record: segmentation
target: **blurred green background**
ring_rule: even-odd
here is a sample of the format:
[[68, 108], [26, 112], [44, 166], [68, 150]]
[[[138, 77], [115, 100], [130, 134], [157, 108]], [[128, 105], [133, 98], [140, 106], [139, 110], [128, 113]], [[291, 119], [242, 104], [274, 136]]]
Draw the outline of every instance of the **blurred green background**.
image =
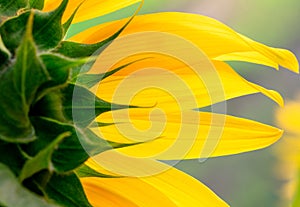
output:
[[[195, 13], [209, 16], [217, 19], [239, 32], [259, 42], [276, 47], [286, 48], [292, 51], [299, 57], [300, 55], [300, 28], [299, 24], [300, 16], [300, 1], [296, 0], [288, 0], [286, 1], [276, 0], [170, 0], [146, 0], [145, 4], [140, 13], [149, 13], [165, 11], [177, 11]], [[197, 160], [181, 161], [176, 167], [188, 173], [206, 184], [233, 207], [284, 207], [289, 205], [280, 201], [280, 189], [283, 183], [276, 176], [276, 168], [278, 161], [273, 151], [276, 144], [266, 149], [232, 156], [208, 159], [204, 163]], [[300, 86], [299, 75], [290, 72], [284, 69], [278, 71], [258, 65], [242, 63], [230, 63], [234, 68], [247, 79], [264, 86], [278, 91], [283, 95], [285, 99], [291, 99], [300, 93]], [[228, 101], [227, 104], [229, 114], [235, 115], [260, 121], [267, 124], [276, 125], [274, 121], [274, 112], [277, 106], [272, 101], [261, 95], [253, 95]], [[137, 6], [135, 5], [125, 9], [85, 22], [73, 25], [68, 35], [70, 36], [91, 26], [129, 16], [133, 13]]]

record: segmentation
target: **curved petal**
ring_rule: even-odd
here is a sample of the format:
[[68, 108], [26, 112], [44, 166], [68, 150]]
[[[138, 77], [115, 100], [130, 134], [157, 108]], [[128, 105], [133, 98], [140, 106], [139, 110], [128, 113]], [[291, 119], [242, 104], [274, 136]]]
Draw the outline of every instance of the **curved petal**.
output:
[[[68, 6], [67, 7], [64, 13], [62, 21], [65, 22], [73, 13], [75, 9], [76, 8], [82, 3], [74, 19], [73, 18], [73, 23], [75, 23], [83, 21], [104, 15], [115, 11], [126, 7], [136, 3], [141, 2], [141, 0], [121, 0], [123, 1], [115, 0], [69, 0]], [[45, 0], [45, 4], [43, 10], [44, 11], [50, 11], [58, 7], [62, 0], [58, 1], [59, 0]]]
[[[136, 16], [130, 24], [124, 31], [122, 35], [130, 34], [140, 32], [149, 31], [166, 32], [178, 35], [194, 43], [206, 53], [210, 58], [214, 58], [220, 60], [229, 60], [244, 61], [263, 64], [269, 66], [277, 68], [280, 65], [293, 71], [298, 73], [299, 69], [298, 62], [296, 58], [290, 51], [286, 50], [269, 47], [254, 41], [236, 32], [218, 21], [208, 17], [194, 14], [180, 13], [159, 13]], [[85, 31], [72, 38], [71, 40], [88, 43], [97, 42], [110, 36], [125, 24], [123, 20], [113, 22], [100, 25]]]
[[[197, 61], [191, 64], [196, 64], [200, 65], [200, 71], [195, 72], [192, 65], [187, 65], [179, 60], [168, 56], [157, 54], [141, 54], [139, 55], [131, 56], [118, 63], [112, 68], [117, 68], [135, 60], [141, 60], [127, 66], [121, 70], [101, 81], [94, 91], [98, 96], [107, 101], [122, 104], [134, 105], [146, 107], [155, 105], [166, 110], [177, 110], [198, 108], [208, 106], [220, 102], [241, 96], [257, 93], [262, 93], [282, 106], [283, 104], [283, 98], [275, 91], [269, 90], [248, 81], [243, 78], [232, 69], [228, 64], [218, 61], [214, 61], [208, 63], [204, 61]], [[99, 64], [95, 64], [91, 73], [102, 73], [101, 69], [103, 61]], [[144, 57], [152, 57], [147, 59]]]
[[[82, 178], [81, 181], [86, 194], [92, 205], [96, 207], [99, 206], [121, 207], [136, 206], [142, 207], [163, 206], [169, 207], [170, 206], [186, 207], [187, 206], [191, 207], [206, 206], [228, 207], [229, 206], [204, 185], [190, 176], [174, 168], [170, 168], [170, 169], [162, 173], [144, 178], [130, 178], [126, 177], [122, 178]], [[164, 164], [156, 162], [155, 166], [165, 168]]]
[[97, 207], [107, 206], [112, 207], [148, 207], [162, 205], [168, 207], [175, 207], [176, 205], [167, 197], [158, 190], [154, 188], [146, 183], [144, 183], [138, 179], [134, 178], [108, 178], [110, 179], [102, 178], [82, 178], [81, 181], [88, 199], [92, 205], [92, 206]]
[[130, 156], [166, 160], [172, 160], [202, 158], [227, 155], [245, 152], [260, 149], [269, 146], [278, 140], [282, 136], [282, 131], [274, 127], [257, 122], [227, 115], [208, 113], [209, 112], [184, 111], [177, 113], [167, 113], [165, 114], [160, 111], [149, 109], [128, 109], [104, 113], [97, 118], [98, 121], [117, 124], [93, 129], [101, 137], [105, 139], [123, 143], [129, 143], [144, 142], [144, 143], [118, 149], [118, 151]]

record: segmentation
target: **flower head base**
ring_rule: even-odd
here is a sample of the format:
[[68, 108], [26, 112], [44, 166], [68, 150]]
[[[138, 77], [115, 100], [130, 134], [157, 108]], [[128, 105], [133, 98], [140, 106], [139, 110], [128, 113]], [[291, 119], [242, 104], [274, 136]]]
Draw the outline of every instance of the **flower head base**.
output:
[[[219, 22], [203, 16], [179, 13], [161, 13], [141, 16], [100, 25], [83, 32], [69, 40], [63, 39], [72, 22], [77, 22], [113, 11], [140, 1], [136, 0], [121, 1], [31, 0], [19, 0], [12, 3], [0, 2], [1, 19], [0, 32], [0, 98], [1, 102], [0, 109], [3, 113], [0, 117], [0, 150], [8, 155], [0, 157], [0, 175], [8, 183], [0, 187], [0, 203], [7, 206], [27, 205], [52, 206], [148, 206], [162, 205], [167, 206], [229, 206], [203, 184], [167, 165], [159, 163], [157, 159], [180, 159], [203, 158], [239, 153], [262, 148], [274, 143], [282, 134], [281, 130], [253, 121], [226, 115], [226, 108], [224, 104], [224, 114], [215, 113], [213, 104], [253, 93], [262, 93], [282, 106], [283, 100], [278, 93], [245, 80], [223, 61], [230, 60], [244, 61], [263, 64], [277, 68], [281, 65], [297, 73], [299, 64], [293, 54], [286, 50], [271, 48], [244, 37]], [[11, 192], [4, 192], [6, 185], [13, 185], [24, 199], [19, 201], [10, 196]], [[199, 112], [199, 109], [212, 105], [212, 112]], [[148, 203], [149, 198], [153, 198], [153, 203]]]

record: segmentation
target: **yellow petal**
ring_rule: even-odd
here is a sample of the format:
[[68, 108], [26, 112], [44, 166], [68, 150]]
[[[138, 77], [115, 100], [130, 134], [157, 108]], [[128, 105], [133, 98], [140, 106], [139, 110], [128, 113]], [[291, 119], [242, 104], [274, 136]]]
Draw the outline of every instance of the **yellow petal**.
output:
[[[219, 61], [213, 61], [205, 60], [195, 57], [196, 61], [188, 64], [172, 57], [160, 54], [146, 53], [128, 57], [116, 64], [112, 69], [137, 60], [140, 60], [128, 66], [111, 76], [101, 81], [94, 91], [98, 96], [107, 101], [122, 104], [134, 105], [147, 107], [157, 105], [155, 106], [169, 110], [178, 110], [198, 108], [208, 106], [220, 102], [241, 96], [257, 93], [262, 93], [282, 106], [283, 104], [283, 98], [275, 91], [269, 90], [248, 81], [243, 78], [238, 74], [227, 64]], [[93, 73], [105, 73], [101, 69], [105, 68], [103, 65], [104, 60], [102, 58], [96, 62], [91, 71]], [[113, 56], [105, 53], [105, 57], [111, 57]], [[197, 72], [194, 68], [199, 68]]]
[[277, 141], [282, 136], [282, 131], [276, 128], [257, 122], [227, 115], [215, 114], [206, 112], [184, 111], [177, 113], [167, 113], [165, 114], [158, 110], [144, 109], [130, 109], [110, 112], [100, 115], [97, 120], [102, 122], [117, 123], [113, 125], [93, 129], [101, 137], [108, 140], [124, 143], [146, 142], [117, 150], [120, 152], [133, 157], [137, 157], [172, 160], [202, 158], [227, 155], [245, 152], [260, 149], [268, 146]]
[[252, 51], [239, 53], [241, 52], [235, 52], [219, 56], [215, 59], [223, 61], [227, 61], [234, 60], [250, 62], [266, 65], [277, 69], [279, 68], [279, 65], [289, 69], [294, 72], [299, 73], [299, 67], [298, 62], [294, 54], [291, 52], [287, 50], [278, 48], [268, 47], [260, 43], [254, 41], [247, 37], [243, 35], [239, 34], [242, 39], [254, 50]]
[[[123, 0], [121, 1], [115, 0], [70, 0], [69, 1], [68, 5], [64, 13], [62, 21], [65, 22], [73, 13], [76, 8], [82, 3], [73, 21], [73, 23], [84, 21], [90, 19], [104, 15], [115, 11], [126, 7], [139, 2], [142, 0]], [[62, 1], [63, 0], [57, 1], [59, 0], [45, 0], [45, 4], [43, 10], [44, 11], [50, 11], [58, 7], [58, 6]]]
[[[263, 64], [277, 68], [280, 65], [289, 69], [295, 72], [299, 71], [298, 61], [292, 53], [286, 50], [269, 47], [254, 41], [236, 32], [218, 21], [208, 17], [194, 14], [178, 13], [172, 12], [174, 13], [159, 13], [137, 16], [124, 31], [122, 35], [130, 34], [140, 32], [149, 31], [166, 32], [178, 35], [194, 43], [207, 54], [210, 58], [220, 60], [231, 60], [244, 61]], [[90, 43], [99, 41], [105, 39], [113, 34], [124, 25], [124, 20], [122, 20], [100, 25], [85, 31], [72, 38], [72, 40], [81, 42]]]
[[[195, 179], [174, 168], [168, 170], [159, 174], [143, 178], [95, 178], [82, 178], [81, 180], [84, 189], [89, 200], [93, 206], [127, 207], [132, 206], [146, 207], [159, 206], [170, 207], [168, 206], [187, 207], [210, 206], [227, 207], [229, 206], [204, 185]], [[164, 164], [156, 162], [157, 163], [153, 163], [157, 167], [165, 168]], [[146, 168], [149, 166], [140, 166]]]
[[97, 207], [107, 206], [112, 207], [132, 207], [130, 206], [139, 207], [149, 207], [162, 205], [168, 207], [175, 207], [176, 205], [167, 197], [158, 190], [136, 178], [108, 178], [110, 179], [102, 178], [82, 178], [81, 181], [88, 199], [92, 205], [92, 206]]

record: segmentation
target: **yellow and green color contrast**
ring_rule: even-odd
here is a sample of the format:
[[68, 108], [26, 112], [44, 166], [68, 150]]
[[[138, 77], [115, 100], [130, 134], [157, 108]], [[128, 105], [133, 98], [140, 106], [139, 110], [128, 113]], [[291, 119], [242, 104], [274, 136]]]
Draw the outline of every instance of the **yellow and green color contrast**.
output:
[[[64, 38], [71, 24], [80, 22], [110, 13], [134, 4], [142, 5], [141, 0], [104, 0], [18, 0], [12, 1], [0, 0], [0, 92], [0, 149], [3, 155], [0, 159], [0, 206], [105, 206], [109, 207], [152, 206], [216, 206], [220, 207], [229, 205], [198, 180], [160, 161], [169, 160], [204, 158], [241, 153], [266, 147], [277, 141], [283, 135], [281, 129], [243, 118], [198, 110], [231, 99], [251, 94], [261, 93], [281, 106], [284, 105], [281, 95], [277, 92], [251, 82], [240, 76], [226, 61], [241, 61], [264, 65], [277, 69], [281, 66], [294, 72], [299, 73], [298, 62], [294, 55], [288, 50], [270, 47], [243, 36], [225, 25], [209, 17], [193, 14], [172, 12], [141, 15], [135, 14], [129, 18], [102, 24], [86, 30], [68, 39]], [[158, 47], [161, 52], [163, 42], [157, 42], [156, 33], [169, 37], [176, 37], [189, 43], [201, 52], [201, 57], [192, 59], [190, 64], [166, 54], [155, 51], [140, 50], [140, 45], [135, 41], [145, 34], [150, 43], [151, 48]], [[106, 68], [100, 67], [109, 59], [129, 51], [130, 55], [120, 57], [112, 64], [106, 64]], [[165, 74], [171, 74], [183, 83], [188, 91], [173, 83], [174, 79], [166, 78]], [[180, 48], [181, 54], [193, 55], [191, 51]], [[139, 73], [141, 69], [152, 68], [151, 73]], [[190, 67], [203, 66], [196, 73]], [[149, 80], [153, 85], [145, 89]], [[155, 110], [164, 111], [164, 116], [159, 113]], [[136, 88], [144, 90], [135, 93]], [[116, 97], [116, 91], [122, 92]], [[170, 91], [162, 90], [170, 87]], [[154, 118], [149, 120], [151, 113]]]

